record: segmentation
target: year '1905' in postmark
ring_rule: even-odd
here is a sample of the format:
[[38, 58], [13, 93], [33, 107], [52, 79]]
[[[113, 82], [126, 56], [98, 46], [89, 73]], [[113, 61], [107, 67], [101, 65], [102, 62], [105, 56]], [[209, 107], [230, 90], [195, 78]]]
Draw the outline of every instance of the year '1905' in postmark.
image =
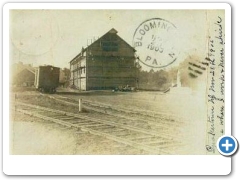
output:
[[178, 43], [177, 40], [177, 34], [176, 36], [177, 29], [175, 25], [168, 21], [160, 18], [153, 18], [143, 21], [137, 28], [134, 33], [133, 40], [133, 45], [137, 51], [138, 58], [141, 62], [147, 66], [154, 68], [162, 68], [168, 66], [174, 62], [175, 60], [176, 62], [178, 52], [176, 44]]

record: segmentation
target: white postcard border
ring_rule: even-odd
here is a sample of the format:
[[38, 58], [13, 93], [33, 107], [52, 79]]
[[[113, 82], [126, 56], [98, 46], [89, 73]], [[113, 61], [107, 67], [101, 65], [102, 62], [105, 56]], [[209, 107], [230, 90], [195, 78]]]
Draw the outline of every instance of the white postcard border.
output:
[[231, 159], [220, 155], [184, 155], [141, 156], [122, 156], [113, 155], [109, 156], [102, 155], [98, 156], [93, 155], [81, 156], [76, 155], [72, 156], [53, 156], [9, 155], [9, 60], [9, 18], [8, 13], [9, 9], [40, 9], [44, 8], [53, 9], [75, 9], [79, 8], [84, 9], [225, 9], [226, 21], [226, 45], [225, 68], [226, 72], [225, 97], [225, 105], [226, 109], [225, 116], [225, 127], [226, 135], [231, 135], [231, 8], [229, 4], [225, 3], [196, 3], [192, 4], [186, 3], [167, 4], [151, 3], [104, 3], [106, 4], [98, 3], [62, 3], [58, 4], [54, 3], [10, 3], [4, 5], [3, 10], [3, 172], [8, 175], [228, 175], [231, 171]]

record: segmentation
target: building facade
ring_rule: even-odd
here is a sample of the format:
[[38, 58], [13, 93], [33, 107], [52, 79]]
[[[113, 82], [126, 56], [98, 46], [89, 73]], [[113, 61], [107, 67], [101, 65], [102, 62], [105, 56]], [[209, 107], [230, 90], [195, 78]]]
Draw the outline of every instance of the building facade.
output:
[[13, 64], [11, 67], [11, 84], [17, 86], [32, 86], [34, 85], [35, 75], [35, 70], [37, 69], [31, 66], [33, 65], [29, 64], [24, 64], [21, 62], [20, 62]]
[[91, 90], [112, 89], [121, 86], [136, 86], [136, 72], [137, 72], [135, 60], [135, 49], [132, 47], [120, 37], [117, 35], [117, 31], [114, 28], [107, 32], [107, 33], [87, 47], [82, 49], [82, 51], [74, 58], [70, 62], [71, 77], [70, 81], [71, 85], [75, 87], [80, 90]]

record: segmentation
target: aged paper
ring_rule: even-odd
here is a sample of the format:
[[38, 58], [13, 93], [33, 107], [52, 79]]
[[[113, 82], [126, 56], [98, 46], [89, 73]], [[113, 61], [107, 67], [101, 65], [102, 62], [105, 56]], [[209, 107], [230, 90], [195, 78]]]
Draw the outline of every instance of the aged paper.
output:
[[[194, 9], [176, 10], [143, 10], [119, 10], [115, 9], [105, 10], [78, 9], [73, 10], [49, 9], [36, 10], [32, 9], [10, 10], [10, 60], [10, 73], [11, 79], [10, 98], [15, 108], [11, 108], [10, 143], [10, 154], [89, 154], [140, 154], [207, 155], [219, 154], [216, 148], [217, 139], [225, 133], [225, 10]], [[59, 84], [53, 86], [52, 75], [48, 75], [42, 79], [48, 82], [47, 86], [40, 86], [40, 68], [47, 67], [59, 73]]]

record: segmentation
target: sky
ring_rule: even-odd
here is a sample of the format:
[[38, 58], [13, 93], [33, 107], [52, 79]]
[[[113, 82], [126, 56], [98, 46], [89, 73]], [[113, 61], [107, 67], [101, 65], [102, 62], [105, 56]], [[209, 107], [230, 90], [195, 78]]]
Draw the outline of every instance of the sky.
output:
[[205, 10], [11, 10], [10, 15], [10, 59], [11, 63], [15, 63], [19, 61], [36, 66], [48, 64], [63, 68], [65, 67], [69, 68], [69, 62], [81, 51], [82, 47], [85, 47], [91, 43], [91, 41], [100, 37], [113, 28], [118, 31], [118, 35], [132, 46], [134, 32], [143, 21], [153, 18], [162, 18], [170, 22], [176, 26], [177, 32], [174, 37], [169, 37], [176, 47], [178, 48], [177, 61], [173, 63], [174, 67], [189, 56], [193, 55], [202, 57], [206, 56], [206, 44], [208, 29], [208, 24], [206, 20], [208, 15]]

